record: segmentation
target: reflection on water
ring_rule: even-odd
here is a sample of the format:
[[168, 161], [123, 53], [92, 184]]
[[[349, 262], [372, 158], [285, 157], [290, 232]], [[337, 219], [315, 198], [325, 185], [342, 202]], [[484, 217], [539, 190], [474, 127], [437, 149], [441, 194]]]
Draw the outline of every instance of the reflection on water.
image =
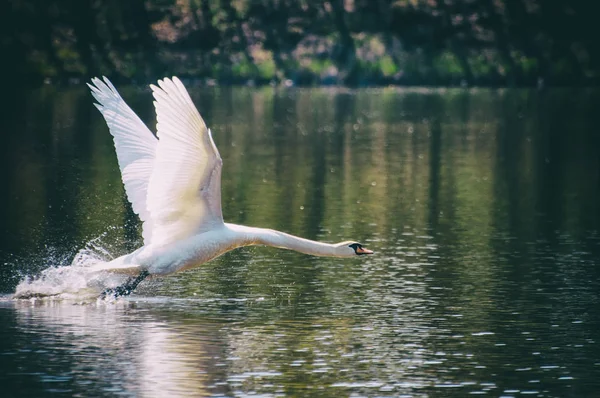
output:
[[[62, 303], [46, 302], [36, 306], [20, 303], [15, 304], [13, 318], [4, 320], [11, 324], [13, 334], [18, 337], [11, 344], [12, 349], [4, 353], [13, 367], [3, 369], [5, 377], [19, 380], [34, 379], [38, 385], [21, 386], [33, 394], [46, 386], [54, 392], [75, 393], [89, 397], [90, 385], [94, 391], [158, 396], [160, 391], [171, 391], [174, 395], [187, 391], [195, 391], [201, 396], [207, 392], [208, 381], [201, 371], [212, 367], [223, 343], [216, 332], [215, 325], [209, 322], [205, 324], [198, 322], [194, 324], [194, 329], [151, 315], [133, 303], [120, 303], [116, 307], [77, 305], [66, 305]], [[19, 337], [19, 335], [30, 335], [36, 338]]]
[[[316, 258], [270, 248], [248, 248], [232, 252], [196, 270], [142, 283], [136, 295], [115, 303], [0, 300], [0, 381], [7, 396], [38, 396], [50, 393], [67, 396], [141, 396], [274, 395], [463, 396], [470, 393], [497, 396], [594, 396], [600, 386], [600, 336], [598, 259], [600, 252], [600, 156], [595, 113], [600, 103], [597, 91], [462, 91], [338, 90], [198, 89], [194, 97], [212, 130], [224, 161], [223, 205], [226, 221], [272, 228], [331, 242], [354, 237], [378, 252], [364, 261]], [[111, 255], [122, 254], [140, 244], [138, 224], [125, 200], [111, 139], [84, 89], [59, 92], [47, 88], [15, 101], [0, 128], [7, 133], [0, 173], [8, 194], [0, 197], [0, 268], [0, 291], [9, 294], [23, 275], [39, 272], [48, 266], [69, 264], [77, 250], [101, 234]], [[132, 88], [123, 94], [149, 125], [154, 124], [150, 92]]]

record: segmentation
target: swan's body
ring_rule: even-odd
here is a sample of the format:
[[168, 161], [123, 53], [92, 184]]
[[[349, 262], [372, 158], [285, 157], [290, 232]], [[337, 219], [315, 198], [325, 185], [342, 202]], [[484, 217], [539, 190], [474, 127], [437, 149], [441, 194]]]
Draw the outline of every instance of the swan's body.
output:
[[313, 241], [272, 230], [224, 223], [221, 210], [221, 175], [222, 161], [211, 135], [182, 83], [176, 77], [159, 81], [159, 88], [151, 84], [157, 116], [157, 136], [156, 138], [123, 100], [109, 80], [93, 79], [90, 88], [113, 136], [125, 190], [134, 210], [142, 220], [144, 245], [136, 251], [106, 263], [99, 264], [92, 270], [116, 273], [164, 275], [198, 266], [235, 248], [251, 245], [265, 245], [289, 249], [316, 256], [347, 257], [373, 253], [357, 243], [350, 241], [332, 244]]

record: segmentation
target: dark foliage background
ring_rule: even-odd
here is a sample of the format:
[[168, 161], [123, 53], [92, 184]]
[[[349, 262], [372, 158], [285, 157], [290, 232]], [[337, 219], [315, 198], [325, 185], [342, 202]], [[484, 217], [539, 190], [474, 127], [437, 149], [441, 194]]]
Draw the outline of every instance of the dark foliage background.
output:
[[230, 0], [5, 0], [0, 3], [0, 71], [3, 76], [14, 76], [16, 81], [39, 85], [45, 80], [63, 82], [103, 74], [117, 80], [144, 81], [165, 75], [177, 75], [222, 83], [348, 84], [477, 85], [588, 85], [598, 83], [600, 66], [599, 25], [596, 21], [596, 2], [586, 0]]

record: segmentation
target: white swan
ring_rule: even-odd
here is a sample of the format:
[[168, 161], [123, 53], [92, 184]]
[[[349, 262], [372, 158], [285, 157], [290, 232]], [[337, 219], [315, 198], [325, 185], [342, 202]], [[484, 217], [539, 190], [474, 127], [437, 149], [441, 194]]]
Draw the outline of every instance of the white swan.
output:
[[316, 256], [349, 257], [374, 253], [355, 241], [347, 241], [334, 244], [316, 242], [273, 230], [224, 223], [221, 208], [221, 175], [222, 161], [211, 135], [181, 81], [176, 77], [159, 80], [157, 86], [151, 85], [157, 117], [157, 138], [152, 133], [124, 101], [110, 81], [105, 76], [103, 81], [95, 78], [88, 84], [113, 137], [125, 191], [134, 211], [142, 220], [144, 245], [135, 251], [106, 263], [96, 265], [92, 270], [138, 275], [137, 279], [124, 286], [127, 294], [147, 275], [164, 275], [198, 266], [236, 248], [249, 245], [265, 245], [293, 250]]

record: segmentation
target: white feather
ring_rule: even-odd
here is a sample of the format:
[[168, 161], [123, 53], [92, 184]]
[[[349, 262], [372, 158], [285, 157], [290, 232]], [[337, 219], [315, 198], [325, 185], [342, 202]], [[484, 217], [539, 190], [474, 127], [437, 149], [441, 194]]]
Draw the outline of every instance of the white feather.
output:
[[159, 141], [157, 148], [154, 170], [149, 183], [147, 205], [152, 217], [154, 227], [151, 242], [158, 246], [181, 240], [211, 229], [223, 223], [221, 208], [221, 171], [222, 161], [210, 133], [182, 83], [175, 77], [171, 79], [158, 80], [159, 87], [151, 85], [154, 97], [157, 117], [157, 134]]
[[94, 97], [98, 102], [96, 106], [100, 111], [105, 119], [113, 138], [123, 182], [128, 199], [131, 203], [134, 211], [143, 222], [143, 236], [145, 244], [149, 242], [153, 229], [151, 217], [146, 203], [149, 179], [152, 172], [157, 144], [157, 139], [141, 120], [124, 101], [110, 81], [105, 76], [103, 81], [97, 78], [92, 78], [92, 84], [88, 84]]

